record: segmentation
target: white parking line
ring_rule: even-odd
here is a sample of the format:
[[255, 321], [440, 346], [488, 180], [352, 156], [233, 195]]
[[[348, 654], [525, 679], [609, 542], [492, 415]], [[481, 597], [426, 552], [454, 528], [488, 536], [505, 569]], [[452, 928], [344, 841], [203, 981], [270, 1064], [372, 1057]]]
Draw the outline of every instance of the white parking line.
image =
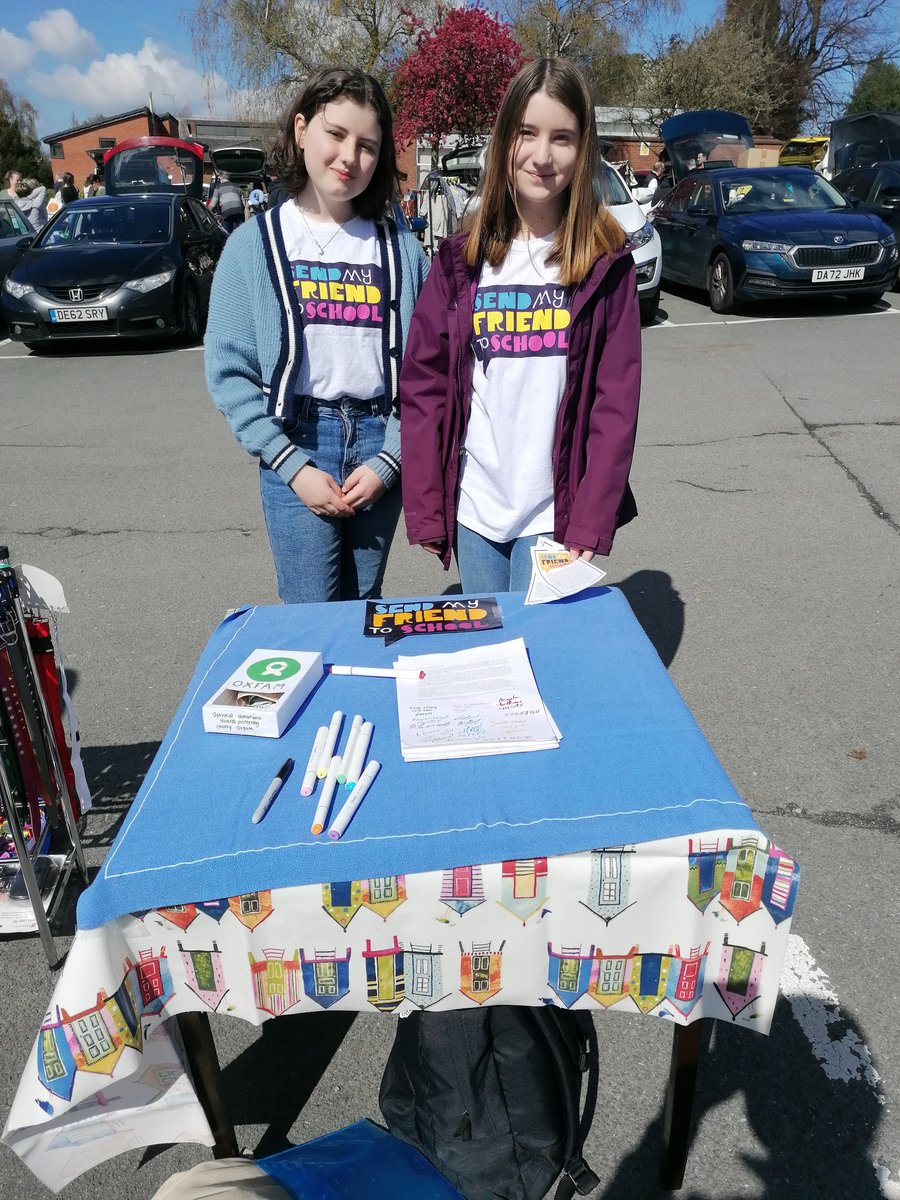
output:
[[[821, 318], [821, 314], [816, 315], [798, 316], [793, 315], [768, 317], [721, 318], [717, 320], [712, 320], [692, 322], [675, 322], [668, 320], [656, 322], [652, 325], [644, 326], [645, 330], [660, 328], [681, 328], [705, 326], [726, 325], [730, 326], [754, 323], [779, 322], [788, 321], [792, 323], [804, 320], [816, 320]], [[874, 313], [851, 313], [846, 316], [873, 317], [880, 317], [890, 315], [900, 315], [900, 309], [891, 307]]]
[[[888, 1102], [880, 1086], [882, 1080], [874, 1065], [869, 1049], [854, 1028], [846, 1028], [838, 1037], [838, 1031], [847, 1024], [829, 977], [817, 965], [808, 946], [799, 935], [790, 934], [780, 985], [782, 993], [790, 1004], [794, 1016], [809, 1042], [813, 1054], [830, 1080], [846, 1083], [857, 1080], [862, 1081], [870, 1087], [878, 1104], [884, 1106]], [[900, 1199], [900, 1184], [891, 1179], [891, 1168], [875, 1159], [872, 1164], [882, 1195], [888, 1200]]]

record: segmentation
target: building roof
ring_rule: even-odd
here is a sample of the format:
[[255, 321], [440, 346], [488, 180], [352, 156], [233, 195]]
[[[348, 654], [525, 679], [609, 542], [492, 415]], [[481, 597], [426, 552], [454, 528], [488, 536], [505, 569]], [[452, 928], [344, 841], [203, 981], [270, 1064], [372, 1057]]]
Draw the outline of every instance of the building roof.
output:
[[599, 136], [615, 140], [636, 138], [643, 141], [660, 140], [659, 126], [657, 121], [653, 120], [650, 110], [642, 108], [630, 108], [595, 106], [596, 129]]
[[103, 117], [60, 131], [43, 136], [41, 140], [47, 143], [60, 141], [70, 136], [95, 129], [101, 129], [143, 115], [149, 120], [151, 116], [160, 121], [171, 122], [177, 122], [177, 118], [172, 113], [158, 113], [145, 106], [121, 113]]
[[181, 119], [180, 128], [185, 135], [213, 150], [236, 146], [255, 146], [266, 149], [274, 144], [280, 132], [280, 124], [273, 122], [233, 119], [221, 119], [189, 116]]

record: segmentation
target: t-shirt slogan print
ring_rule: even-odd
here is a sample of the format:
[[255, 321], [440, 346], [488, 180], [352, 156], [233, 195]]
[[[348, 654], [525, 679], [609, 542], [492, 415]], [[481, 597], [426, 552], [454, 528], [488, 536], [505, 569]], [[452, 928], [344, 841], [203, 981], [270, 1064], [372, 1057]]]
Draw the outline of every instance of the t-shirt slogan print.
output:
[[568, 347], [568, 329], [571, 318], [569, 306], [570, 290], [560, 285], [549, 284], [540, 286], [518, 285], [509, 289], [479, 287], [475, 294], [473, 324], [473, 344], [476, 357], [485, 371], [492, 358], [515, 358], [529, 356], [547, 357], [566, 354]]
[[370, 264], [363, 265], [337, 262], [327, 265], [295, 259], [291, 265], [295, 286], [299, 291], [304, 320], [309, 323], [334, 326], [373, 327], [382, 325], [382, 273], [380, 265]]

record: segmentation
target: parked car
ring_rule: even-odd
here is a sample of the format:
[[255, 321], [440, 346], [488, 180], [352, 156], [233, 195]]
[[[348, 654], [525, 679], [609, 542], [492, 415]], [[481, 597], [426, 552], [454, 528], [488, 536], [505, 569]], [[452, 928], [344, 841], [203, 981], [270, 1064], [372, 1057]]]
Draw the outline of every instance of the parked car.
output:
[[829, 137], [816, 135], [818, 136], [796, 137], [787, 142], [781, 149], [779, 153], [779, 166], [802, 166], [814, 169], [822, 160], [828, 148]]
[[744, 301], [796, 296], [851, 295], [861, 302], [874, 304], [892, 284], [897, 272], [898, 253], [896, 236], [878, 216], [854, 209], [826, 180], [811, 170], [800, 168], [747, 168], [693, 172], [680, 181], [653, 212], [652, 219], [662, 241], [663, 278], [707, 290], [712, 311], [726, 314]]
[[726, 169], [747, 165], [746, 159], [754, 144], [751, 126], [744, 116], [725, 110], [694, 110], [674, 115], [661, 123], [660, 130], [665, 146], [664, 160], [668, 163], [675, 184], [698, 165], [698, 158], [702, 157], [704, 169]]
[[660, 291], [662, 249], [658, 233], [613, 166], [605, 160], [601, 160], [599, 173], [595, 186], [597, 197], [610, 211], [622, 227], [632, 245], [637, 274], [638, 294], [642, 323], [652, 324], [657, 313]]
[[857, 211], [874, 214], [892, 228], [896, 236], [900, 237], [900, 158], [871, 167], [855, 168], [840, 173], [831, 180], [832, 184]]
[[8, 272], [21, 258], [34, 236], [33, 230], [17, 205], [10, 199], [0, 199], [0, 282]]
[[182, 333], [190, 342], [200, 339], [207, 311], [212, 278], [226, 236], [199, 200], [179, 192], [102, 196], [71, 202], [47, 224], [3, 282], [2, 311], [12, 337], [30, 347], [78, 337], [145, 337]]
[[212, 177], [207, 186], [205, 201], [208, 205], [223, 174], [227, 174], [229, 180], [240, 187], [245, 198], [256, 181], [265, 180], [267, 176], [266, 152], [261, 147], [240, 145], [216, 148], [208, 151], [212, 167]]
[[826, 166], [829, 178], [855, 167], [868, 167], [900, 159], [900, 113], [882, 113], [870, 112], [850, 116], [832, 122]]

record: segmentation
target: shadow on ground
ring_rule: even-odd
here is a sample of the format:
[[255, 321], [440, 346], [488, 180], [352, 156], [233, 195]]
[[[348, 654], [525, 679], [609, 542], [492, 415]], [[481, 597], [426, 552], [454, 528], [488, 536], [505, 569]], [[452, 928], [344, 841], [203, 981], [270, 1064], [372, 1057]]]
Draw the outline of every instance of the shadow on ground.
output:
[[[794, 1200], [806, 1196], [829, 1200], [884, 1200], [869, 1153], [881, 1117], [877, 1093], [864, 1078], [833, 1082], [828, 1078], [787, 1002], [779, 1001], [769, 1037], [754, 1036], [752, 1031], [714, 1021], [700, 1061], [691, 1142], [696, 1157], [693, 1164], [689, 1153], [683, 1189], [673, 1194], [658, 1183], [662, 1149], [662, 1111], [649, 1125], [633, 1151], [621, 1160], [612, 1179], [606, 1179], [597, 1200], [614, 1200], [631, 1195], [650, 1200], [675, 1195], [684, 1200], [736, 1200], [738, 1192], [727, 1190], [713, 1168], [704, 1174], [698, 1162], [715, 1163], [717, 1138], [723, 1162], [738, 1157], [755, 1180], [751, 1193], [760, 1200]], [[739, 1116], [718, 1129], [716, 1111], [739, 1095], [749, 1134], [736, 1143], [745, 1126]], [[864, 1041], [861, 1029], [849, 1019], [831, 1037]], [[603, 1112], [602, 1090], [597, 1110]], [[748, 1194], [746, 1181], [739, 1194]]]

